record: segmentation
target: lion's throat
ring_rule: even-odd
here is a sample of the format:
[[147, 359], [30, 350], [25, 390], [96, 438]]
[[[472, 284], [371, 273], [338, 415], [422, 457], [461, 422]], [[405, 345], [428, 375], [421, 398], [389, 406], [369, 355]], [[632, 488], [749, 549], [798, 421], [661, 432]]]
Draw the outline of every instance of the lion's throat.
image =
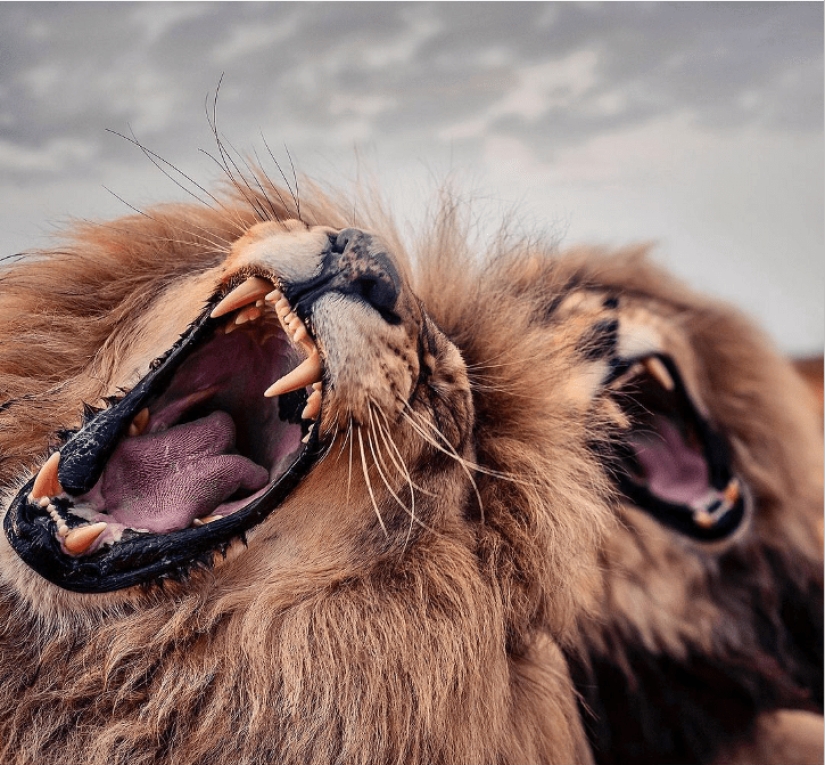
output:
[[670, 502], [689, 505], [703, 498], [711, 488], [707, 463], [699, 451], [687, 445], [675, 426], [663, 417], [654, 417], [655, 427], [651, 427], [649, 431], [633, 434], [631, 440], [634, 447], [637, 459], [644, 469], [649, 488], [656, 495]]

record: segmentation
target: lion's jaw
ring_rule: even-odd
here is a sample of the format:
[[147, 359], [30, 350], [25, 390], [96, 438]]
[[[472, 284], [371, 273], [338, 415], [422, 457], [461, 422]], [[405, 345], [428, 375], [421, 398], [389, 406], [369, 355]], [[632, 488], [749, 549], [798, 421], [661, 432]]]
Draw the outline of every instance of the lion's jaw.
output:
[[466, 372], [460, 354], [426, 317], [380, 240], [356, 229], [338, 230], [289, 222], [256, 224], [235, 243], [221, 266], [175, 281], [150, 308], [134, 337], [120, 339], [124, 352], [112, 360], [108, 389], [127, 393], [104, 411], [87, 417], [82, 429], [67, 439], [13, 501], [5, 523], [12, 546], [39, 574], [75, 592], [104, 592], [189, 574], [194, 567], [215, 565], [220, 553], [233, 559], [243, 552], [239, 540], [269, 539], [265, 578], [273, 571], [292, 576], [321, 548], [324, 567], [337, 575], [359, 556], [352, 553], [369, 535], [388, 551], [402, 549], [419, 530], [442, 523], [435, 508], [459, 508], [468, 480], [458, 480], [457, 496], [425, 502], [439, 493], [416, 489], [438, 483], [439, 471], [427, 467], [426, 453], [448, 453], [442, 472], [460, 472], [471, 453], [472, 408]]

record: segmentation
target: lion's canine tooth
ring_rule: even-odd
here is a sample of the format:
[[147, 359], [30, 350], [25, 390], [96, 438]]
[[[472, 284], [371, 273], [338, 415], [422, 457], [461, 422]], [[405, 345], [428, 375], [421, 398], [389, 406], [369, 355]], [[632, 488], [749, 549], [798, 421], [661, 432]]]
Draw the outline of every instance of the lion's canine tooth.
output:
[[35, 500], [45, 497], [50, 497], [62, 494], [63, 489], [58, 480], [58, 468], [60, 457], [60, 452], [56, 451], [49, 458], [41, 468], [34, 482], [31, 493]]
[[145, 431], [150, 419], [149, 408], [144, 408], [135, 416], [126, 434], [130, 437], [140, 436]]
[[275, 303], [283, 298], [283, 294], [280, 290], [276, 288], [266, 295], [264, 299], [266, 302], [270, 302]]
[[229, 293], [219, 302], [210, 315], [211, 319], [218, 318], [259, 299], [263, 297], [271, 291], [273, 286], [269, 281], [260, 277], [250, 277]]
[[731, 505], [735, 505], [738, 501], [741, 495], [738, 480], [734, 477], [725, 489], [723, 493], [724, 499]]
[[644, 358], [643, 363], [648, 372], [665, 390], [670, 391], [674, 390], [675, 384], [669, 372], [663, 362], [655, 356]]
[[307, 403], [301, 414], [302, 419], [309, 419], [313, 420], [316, 419], [320, 411], [322, 398], [321, 399], [321, 394], [318, 390], [314, 390], [312, 394], [308, 397]]
[[273, 397], [305, 387], [321, 379], [322, 368], [319, 354], [316, 350], [296, 368], [272, 384], [263, 394], [267, 397]]
[[68, 552], [74, 555], [78, 555], [86, 552], [100, 535], [107, 528], [107, 524], [101, 521], [93, 524], [77, 527], [71, 530], [66, 536], [63, 541], [64, 546]]
[[262, 314], [260, 309], [253, 305], [240, 310], [235, 319], [235, 324], [240, 325], [258, 319]]

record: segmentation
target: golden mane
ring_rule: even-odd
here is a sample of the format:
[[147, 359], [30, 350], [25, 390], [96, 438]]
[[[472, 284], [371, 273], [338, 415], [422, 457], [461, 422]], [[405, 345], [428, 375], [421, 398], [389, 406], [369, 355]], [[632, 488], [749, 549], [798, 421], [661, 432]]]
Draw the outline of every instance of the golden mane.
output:
[[[706, 761], [752, 737], [760, 713], [794, 704], [816, 706], [811, 677], [818, 666], [802, 642], [821, 635], [821, 449], [800, 382], [749, 323], [730, 309], [690, 293], [634, 249], [613, 253], [582, 249], [561, 254], [540, 243], [497, 244], [486, 258], [478, 256], [451, 202], [417, 242], [403, 237], [383, 214], [358, 215], [314, 189], [298, 202], [262, 177], [207, 205], [168, 204], [108, 224], [80, 224], [61, 248], [29, 254], [0, 272], [0, 466], [7, 534], [0, 539], [2, 685], [0, 693], [0, 759], [5, 762], [165, 763], [358, 762], [591, 762], [614, 762], [628, 756], [602, 695], [615, 675], [633, 684], [658, 660], [689, 673], [681, 660], [701, 655], [708, 666], [737, 667], [718, 695], [739, 698], [744, 683], [761, 684], [735, 730], [712, 730], [701, 744], [675, 734], [675, 746]], [[207, 355], [210, 342], [228, 349], [230, 319], [207, 314], [253, 278], [288, 296], [323, 358], [323, 403], [301, 463], [310, 466], [264, 517], [175, 567], [150, 558], [161, 575], [138, 584], [87, 587], [112, 575], [118, 549], [206, 537], [190, 527], [146, 536], [135, 526], [97, 549], [69, 554], [54, 519], [80, 527], [75, 511], [95, 492], [65, 482], [79, 439], [130, 406], [136, 390], [193, 338], [189, 359]], [[628, 500], [616, 484], [617, 447], [631, 426], [628, 388], [615, 388], [650, 353], [674, 359], [692, 399], [730, 447], [730, 474], [745, 484], [754, 504], [736, 532], [712, 544], [693, 541], [662, 525]], [[278, 324], [263, 298], [235, 335], [267, 346]], [[56, 449], [63, 467], [40, 482], [59, 481], [40, 508], [30, 479]], [[673, 753], [653, 735], [639, 738], [638, 763]], [[306, 287], [332, 261], [336, 268], [310, 306]], [[158, 383], [145, 400], [154, 419], [170, 397]], [[652, 350], [628, 352], [652, 327], [661, 343]], [[182, 388], [183, 372], [169, 371], [162, 386]], [[770, 677], [753, 666], [769, 656], [776, 664]], [[786, 615], [779, 600], [790, 592], [798, 609]], [[182, 424], [211, 417], [194, 408]], [[692, 725], [696, 700], [683, 694]], [[113, 526], [108, 505], [95, 510]], [[805, 623], [797, 635], [791, 616]]]

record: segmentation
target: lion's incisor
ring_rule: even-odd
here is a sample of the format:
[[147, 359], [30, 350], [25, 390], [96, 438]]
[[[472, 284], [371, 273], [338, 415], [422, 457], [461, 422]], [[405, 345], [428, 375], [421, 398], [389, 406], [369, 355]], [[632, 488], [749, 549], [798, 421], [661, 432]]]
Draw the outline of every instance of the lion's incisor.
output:
[[[383, 220], [355, 219], [320, 195], [297, 203], [261, 178], [217, 209], [170, 204], [110, 225], [83, 224], [61, 250], [34, 253], [4, 269], [0, 309], [0, 454], [6, 534], [1, 538], [0, 762], [206, 764], [280, 762], [539, 763], [702, 760], [758, 745], [770, 710], [822, 706], [812, 679], [820, 669], [821, 545], [814, 537], [821, 508], [821, 454], [792, 374], [739, 315], [685, 291], [635, 253], [555, 252], [526, 243], [481, 259], [466, 240], [454, 208], [448, 207], [421, 242], [410, 244]], [[97, 522], [106, 530], [84, 547], [67, 545], [68, 534]], [[51, 452], [58, 453], [37, 485], [31, 483]]]

